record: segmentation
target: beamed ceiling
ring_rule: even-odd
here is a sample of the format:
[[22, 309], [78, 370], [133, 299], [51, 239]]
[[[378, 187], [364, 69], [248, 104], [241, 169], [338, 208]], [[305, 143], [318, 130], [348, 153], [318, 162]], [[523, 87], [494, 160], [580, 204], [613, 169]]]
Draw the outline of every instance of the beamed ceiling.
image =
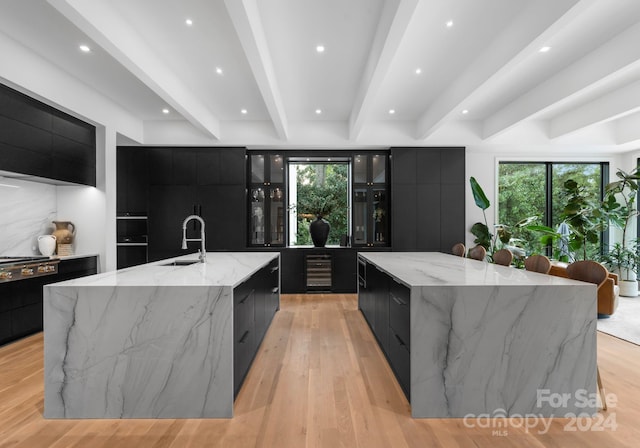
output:
[[[125, 112], [128, 120], [139, 122], [145, 133], [136, 137], [119, 130], [122, 140], [132, 139], [140, 143], [237, 144], [272, 146], [442, 145], [497, 144], [523, 145], [600, 146], [616, 152], [640, 147], [640, 0], [121, 0], [1, 0], [0, 37], [17, 42], [26, 51], [41, 57]], [[81, 43], [90, 47], [89, 53], [78, 50]]]

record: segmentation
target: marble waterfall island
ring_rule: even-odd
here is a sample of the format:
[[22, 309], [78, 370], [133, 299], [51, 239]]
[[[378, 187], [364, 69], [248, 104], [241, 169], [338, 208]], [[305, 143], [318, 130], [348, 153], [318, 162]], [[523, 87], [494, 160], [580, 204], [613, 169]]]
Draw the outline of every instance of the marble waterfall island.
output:
[[[44, 288], [45, 391], [44, 414], [46, 418], [229, 418], [233, 416], [234, 386], [234, 353], [237, 338], [234, 332], [234, 299], [238, 305], [236, 294], [256, 279], [275, 278], [277, 286], [279, 253], [208, 253], [206, 262], [187, 265], [167, 265], [167, 260], [49, 285]], [[278, 288], [272, 287], [275, 303], [271, 318], [279, 302]], [[188, 255], [176, 260], [197, 259], [197, 255]], [[253, 358], [249, 352], [246, 365], [247, 369]], [[254, 292], [252, 288], [250, 297], [253, 308]], [[250, 322], [255, 317], [251, 308]]]
[[[402, 370], [394, 366], [393, 344], [398, 337], [407, 353], [406, 381], [413, 417], [439, 417], [437, 418], [479, 416], [499, 417], [507, 415], [561, 417], [572, 414], [593, 414], [596, 409], [596, 289], [595, 285], [439, 253], [359, 253], [359, 262], [371, 267], [367, 275], [386, 276], [386, 283], [375, 279], [375, 285], [389, 284], [388, 289], [373, 291], [375, 301], [386, 301], [384, 306], [376, 308], [363, 301], [363, 292], [373, 279], [360, 279], [360, 303], [365, 305], [363, 312], [382, 346], [388, 344], [387, 356], [400, 381]], [[396, 304], [405, 304], [407, 316], [405, 322], [395, 317]], [[390, 317], [384, 325], [373, 309], [390, 309]], [[391, 301], [398, 290], [406, 290], [406, 300]], [[401, 324], [411, 325], [403, 336]]]

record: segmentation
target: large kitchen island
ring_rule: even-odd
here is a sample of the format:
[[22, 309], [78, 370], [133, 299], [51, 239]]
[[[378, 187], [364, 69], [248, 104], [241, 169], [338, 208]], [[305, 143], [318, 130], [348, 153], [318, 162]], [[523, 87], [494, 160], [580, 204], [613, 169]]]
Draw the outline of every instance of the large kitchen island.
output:
[[359, 306], [373, 331], [410, 403], [413, 417], [462, 418], [480, 418], [514, 416], [557, 417], [594, 413], [596, 409], [596, 289], [595, 285], [439, 253], [366, 252], [358, 256]]
[[279, 253], [219, 253], [208, 253], [205, 264], [198, 262], [195, 254], [49, 285], [44, 288], [45, 393], [44, 414], [46, 418], [229, 418], [233, 416], [233, 402], [275, 312], [279, 307]]

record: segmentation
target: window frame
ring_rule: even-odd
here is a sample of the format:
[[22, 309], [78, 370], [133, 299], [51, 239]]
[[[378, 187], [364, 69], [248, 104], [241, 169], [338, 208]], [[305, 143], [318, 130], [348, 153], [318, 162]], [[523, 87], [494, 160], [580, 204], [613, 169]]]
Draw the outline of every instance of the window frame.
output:
[[[499, 215], [500, 191], [500, 165], [514, 164], [527, 165], [544, 165], [545, 169], [545, 195], [544, 226], [553, 227], [553, 166], [566, 164], [577, 165], [600, 165], [600, 200], [603, 200], [606, 185], [609, 183], [610, 175], [610, 165], [609, 161], [597, 160], [583, 160], [579, 161], [569, 160], [536, 160], [524, 159], [520, 160], [510, 159], [497, 160], [496, 173], [495, 202], [496, 204], [494, 222], [498, 222]], [[600, 254], [604, 254], [608, 249], [609, 232], [608, 229], [601, 233], [600, 240]], [[551, 249], [547, 248], [547, 256], [551, 256]]]

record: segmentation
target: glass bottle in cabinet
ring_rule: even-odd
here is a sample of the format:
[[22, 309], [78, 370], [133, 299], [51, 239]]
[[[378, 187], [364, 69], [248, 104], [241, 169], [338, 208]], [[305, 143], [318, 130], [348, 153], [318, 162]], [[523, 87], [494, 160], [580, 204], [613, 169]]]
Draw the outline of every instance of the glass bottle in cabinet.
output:
[[384, 154], [360, 154], [353, 157], [353, 190], [352, 243], [356, 246], [389, 246], [388, 194], [387, 165], [388, 156]]
[[283, 246], [285, 231], [284, 227], [285, 217], [284, 205], [285, 201], [284, 176], [284, 163], [283, 156], [279, 154], [254, 154], [250, 154], [250, 167], [251, 179], [250, 192], [249, 229], [250, 233], [249, 237], [250, 245], [255, 246]]

